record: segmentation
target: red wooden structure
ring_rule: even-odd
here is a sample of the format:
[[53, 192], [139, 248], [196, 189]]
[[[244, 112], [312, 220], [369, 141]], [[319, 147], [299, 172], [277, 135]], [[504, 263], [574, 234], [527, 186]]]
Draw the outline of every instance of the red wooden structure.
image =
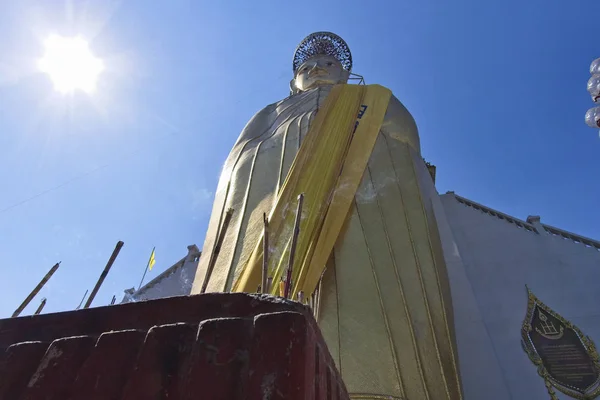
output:
[[204, 294], [59, 313], [0, 320], [0, 400], [156, 399], [273, 400], [285, 399], [346, 400], [348, 395], [310, 310], [300, 304], [274, 297], [243, 294]]

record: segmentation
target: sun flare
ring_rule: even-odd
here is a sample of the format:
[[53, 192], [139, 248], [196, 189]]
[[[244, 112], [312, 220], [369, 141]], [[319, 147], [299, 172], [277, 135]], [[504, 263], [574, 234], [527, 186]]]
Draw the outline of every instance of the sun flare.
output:
[[93, 93], [96, 87], [96, 82], [100, 73], [104, 70], [104, 64], [102, 60], [94, 56], [90, 50], [87, 41], [79, 37], [64, 37], [53, 35], [46, 39], [44, 43], [45, 51], [44, 57], [38, 61], [39, 69], [49, 75], [53, 83], [56, 90], [62, 93], [70, 93], [76, 90], [81, 90], [87, 93]]

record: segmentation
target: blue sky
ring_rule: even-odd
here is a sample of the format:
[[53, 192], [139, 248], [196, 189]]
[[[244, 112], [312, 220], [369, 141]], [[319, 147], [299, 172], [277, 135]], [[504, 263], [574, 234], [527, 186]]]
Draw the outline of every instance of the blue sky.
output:
[[[45, 312], [74, 309], [87, 289], [91, 290], [118, 240], [126, 242], [93, 305], [107, 305], [115, 294], [120, 301], [124, 289], [138, 285], [152, 247], [156, 246], [156, 265], [146, 278], [151, 279], [185, 255], [187, 244], [202, 245], [220, 168], [240, 131], [255, 112], [287, 95], [293, 51], [302, 38], [313, 31], [330, 30], [345, 38], [353, 52], [354, 70], [368, 81], [389, 87], [414, 115], [420, 130], [424, 157], [438, 167], [438, 190], [450, 191], [521, 218], [538, 213], [543, 222], [600, 240], [599, 133], [583, 124], [584, 113], [592, 104], [585, 89], [590, 61], [599, 56], [597, 23], [600, 7], [598, 0], [485, 2], [477, 1], [338, 1], [311, 3], [272, 1], [209, 2], [205, 1], [0, 1], [0, 194], [1, 317], [9, 316], [53, 264], [62, 260], [60, 269], [23, 314], [32, 313], [42, 297], [49, 298]], [[43, 54], [42, 40], [51, 34], [86, 36], [95, 55], [103, 59], [107, 70], [99, 77], [97, 93], [63, 96], [54, 91], [48, 76], [37, 71], [36, 62]]]

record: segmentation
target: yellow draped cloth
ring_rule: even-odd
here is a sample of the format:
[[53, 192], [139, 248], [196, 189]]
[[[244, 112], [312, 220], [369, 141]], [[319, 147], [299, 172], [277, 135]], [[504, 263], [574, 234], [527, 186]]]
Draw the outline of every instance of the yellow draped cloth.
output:
[[[273, 278], [270, 294], [279, 294], [279, 282], [286, 274], [296, 215], [296, 203], [299, 195], [304, 193], [304, 204], [301, 215], [300, 228], [292, 271], [291, 298], [296, 298], [298, 292], [309, 294], [314, 292], [336, 241], [341, 231], [366, 167], [385, 115], [391, 94], [390, 90], [378, 85], [352, 85], [342, 84], [334, 87], [313, 122], [296, 156], [269, 218], [268, 241], [268, 276]], [[263, 237], [243, 267], [238, 280], [233, 284], [232, 292], [254, 292], [261, 283], [263, 263]]]

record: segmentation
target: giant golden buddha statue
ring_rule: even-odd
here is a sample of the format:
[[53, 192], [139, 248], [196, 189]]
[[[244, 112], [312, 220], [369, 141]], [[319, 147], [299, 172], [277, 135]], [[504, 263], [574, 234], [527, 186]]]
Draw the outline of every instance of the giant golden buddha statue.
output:
[[[333, 224], [339, 226], [326, 232], [336, 234], [330, 246], [309, 243], [300, 248], [297, 260], [312, 252], [326, 251], [326, 262], [316, 261], [318, 286], [296, 275], [293, 297], [305, 289], [304, 298], [313, 297], [316, 318], [352, 399], [367, 399], [453, 400], [462, 398], [454, 339], [451, 299], [445, 264], [431, 199], [437, 195], [432, 178], [421, 156], [417, 128], [411, 115], [398, 99], [380, 86], [373, 89], [386, 94], [381, 118], [370, 125], [375, 127], [372, 144], [362, 146], [368, 152], [347, 206]], [[294, 182], [303, 182], [303, 169], [308, 170], [315, 148], [307, 149], [309, 138], [313, 147], [337, 128], [335, 120], [324, 114], [350, 97], [344, 90], [368, 92], [373, 85], [350, 85], [352, 58], [346, 42], [332, 33], [320, 32], [308, 36], [299, 46], [294, 56], [290, 96], [259, 111], [244, 128], [226, 161], [219, 181], [203, 251], [208, 256], [214, 249], [228, 209], [234, 210], [217, 257], [203, 256], [200, 261], [192, 293], [200, 293], [204, 283], [208, 292], [256, 291], [258, 281], [251, 265], [260, 263], [264, 213], [275, 219], [292, 207], [281, 203], [283, 194]], [[300, 225], [300, 238], [328, 224], [324, 204], [311, 203], [307, 193]], [[341, 131], [348, 131], [349, 141], [359, 134], [358, 121], [340, 118]], [[367, 108], [364, 96], [357, 99], [347, 112], [360, 118]], [[324, 190], [322, 198], [334, 202], [340, 187]], [[357, 165], [349, 151], [339, 153], [344, 165]], [[314, 213], [314, 230], [301, 225]], [[269, 257], [277, 262], [277, 250], [269, 250]], [[329, 143], [332, 156], [337, 145]], [[299, 262], [297, 274], [306, 269]], [[277, 244], [277, 237], [270, 238], [269, 243]], [[312, 186], [321, 181], [313, 176]], [[336, 170], [331, 176], [344, 175]], [[280, 265], [268, 269], [274, 273]], [[312, 212], [321, 207], [325, 212]]]

